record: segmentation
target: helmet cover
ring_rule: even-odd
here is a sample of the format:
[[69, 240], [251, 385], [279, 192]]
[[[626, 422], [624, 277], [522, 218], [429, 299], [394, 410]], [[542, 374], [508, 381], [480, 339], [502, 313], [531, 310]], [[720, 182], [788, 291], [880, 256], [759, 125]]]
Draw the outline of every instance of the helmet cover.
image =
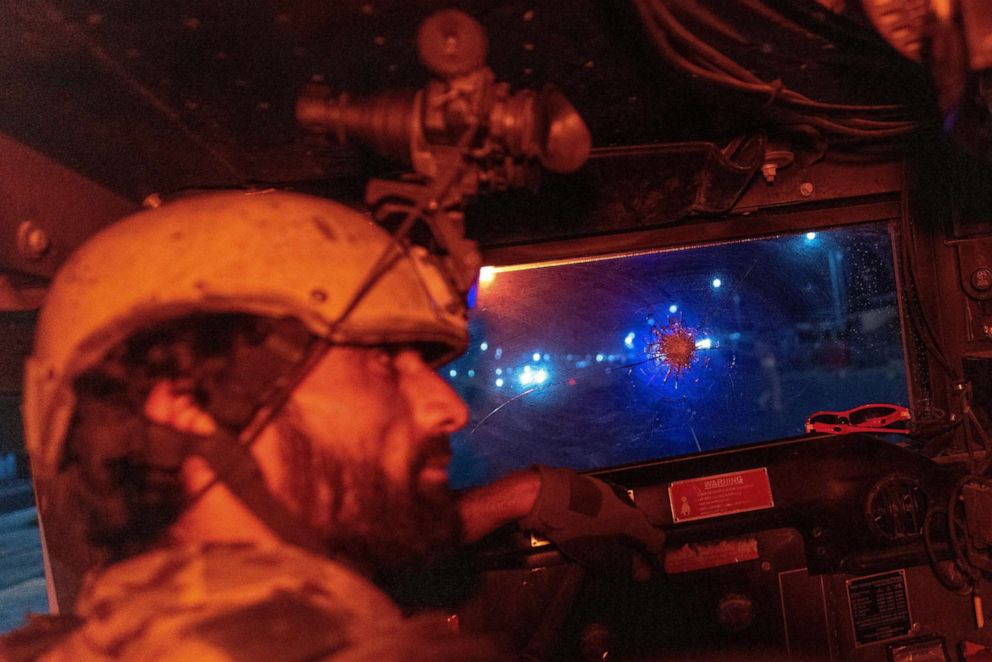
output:
[[[466, 308], [429, 252], [417, 246], [403, 248], [383, 229], [354, 209], [325, 199], [285, 192], [247, 193], [227, 192], [189, 197], [126, 217], [89, 238], [64, 264], [52, 282], [38, 320], [33, 353], [26, 364], [23, 411], [27, 446], [36, 476], [49, 477], [57, 473], [75, 404], [73, 380], [99, 362], [110, 349], [137, 331], [188, 314], [242, 312], [275, 318], [296, 317], [314, 334], [332, 342], [358, 345], [421, 344], [436, 350], [430, 358], [436, 366], [459, 355], [467, 345]], [[353, 301], [367, 285], [357, 304]]]

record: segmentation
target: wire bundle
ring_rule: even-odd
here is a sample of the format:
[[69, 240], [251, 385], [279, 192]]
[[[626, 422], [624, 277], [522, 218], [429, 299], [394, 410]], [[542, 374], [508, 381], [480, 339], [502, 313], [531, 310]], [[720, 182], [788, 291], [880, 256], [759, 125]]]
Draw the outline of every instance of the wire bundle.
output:
[[[683, 25], [662, 0], [633, 0], [634, 6], [653, 43], [667, 61], [689, 74], [722, 87], [768, 98], [766, 106], [774, 106], [781, 116], [782, 126], [809, 126], [824, 134], [863, 140], [885, 139], [909, 134], [919, 129], [919, 122], [907, 118], [909, 107], [896, 104], [880, 105], [848, 104], [817, 101], [789, 88], [780, 80], [766, 81], [706, 42]], [[696, 12], [693, 17], [736, 41], [742, 40], [690, 2], [678, 5], [681, 12]], [[759, 7], [747, 4], [781, 24], [789, 22], [767, 7]]]

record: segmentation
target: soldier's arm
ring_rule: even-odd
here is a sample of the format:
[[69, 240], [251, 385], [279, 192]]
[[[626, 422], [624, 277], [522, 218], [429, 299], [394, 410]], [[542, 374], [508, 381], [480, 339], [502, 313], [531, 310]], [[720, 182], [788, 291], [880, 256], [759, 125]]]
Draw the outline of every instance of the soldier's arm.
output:
[[506, 523], [517, 520], [523, 528], [542, 534], [554, 542], [562, 553], [585, 565], [644, 579], [649, 577], [656, 558], [663, 552], [665, 536], [627, 496], [622, 489], [602, 480], [566, 469], [537, 466], [534, 470], [515, 473], [486, 486], [466, 493], [459, 503], [465, 542], [473, 542]]
[[503, 525], [524, 518], [533, 508], [541, 485], [539, 473], [533, 470], [526, 470], [510, 474], [490, 484], [468, 491], [460, 498], [458, 506], [462, 521], [464, 542], [474, 542]]

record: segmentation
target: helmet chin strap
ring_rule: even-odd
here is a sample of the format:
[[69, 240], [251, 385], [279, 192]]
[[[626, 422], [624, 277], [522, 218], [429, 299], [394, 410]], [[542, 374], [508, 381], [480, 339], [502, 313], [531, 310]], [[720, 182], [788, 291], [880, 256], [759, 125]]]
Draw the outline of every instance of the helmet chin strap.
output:
[[276, 497], [267, 486], [260, 467], [249, 446], [230, 435], [222, 432], [198, 441], [193, 452], [204, 459], [214, 471], [216, 480], [192, 497], [196, 500], [214, 484], [219, 481], [270, 530], [285, 543], [320, 553], [324, 553], [323, 538], [320, 532], [304, 522]]
[[324, 552], [323, 535], [293, 513], [268, 489], [261, 467], [250, 449], [267, 426], [283, 408], [299, 384], [317, 365], [331, 346], [327, 340], [313, 337], [296, 321], [278, 320], [273, 325], [262, 344], [242, 350], [228, 378], [207, 388], [209, 399], [205, 407], [218, 424], [218, 431], [212, 435], [194, 439], [168, 429], [188, 444], [189, 453], [203, 458], [214, 472], [214, 478], [189, 498], [189, 506], [193, 505], [220, 482], [283, 542], [320, 553]]
[[290, 511], [267, 487], [260, 467], [249, 446], [241, 443], [237, 437], [221, 429], [209, 436], [191, 438], [188, 434], [160, 424], [153, 424], [149, 431], [149, 440], [155, 448], [154, 465], [162, 467], [178, 467], [184, 457], [194, 455], [203, 458], [214, 472], [214, 478], [189, 498], [187, 508], [193, 505], [217, 484], [222, 484], [272, 532], [284, 542], [318, 553], [324, 552], [321, 534]]

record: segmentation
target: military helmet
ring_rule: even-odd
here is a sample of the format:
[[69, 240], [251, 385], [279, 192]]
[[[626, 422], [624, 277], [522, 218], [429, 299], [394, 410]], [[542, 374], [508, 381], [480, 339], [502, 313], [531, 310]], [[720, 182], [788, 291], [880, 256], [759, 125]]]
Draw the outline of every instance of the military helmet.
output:
[[111, 348], [141, 329], [190, 314], [243, 312], [276, 318], [295, 317], [316, 335], [337, 343], [368, 345], [414, 343], [432, 347], [435, 366], [459, 355], [467, 344], [465, 306], [434, 259], [421, 247], [402, 248], [387, 232], [354, 209], [321, 198], [284, 192], [249, 193], [226, 192], [189, 197], [132, 215], [96, 233], [68, 259], [54, 278], [39, 316], [33, 353], [26, 364], [23, 411], [27, 445], [37, 477], [50, 477], [58, 471], [75, 405], [74, 379], [100, 361]]

